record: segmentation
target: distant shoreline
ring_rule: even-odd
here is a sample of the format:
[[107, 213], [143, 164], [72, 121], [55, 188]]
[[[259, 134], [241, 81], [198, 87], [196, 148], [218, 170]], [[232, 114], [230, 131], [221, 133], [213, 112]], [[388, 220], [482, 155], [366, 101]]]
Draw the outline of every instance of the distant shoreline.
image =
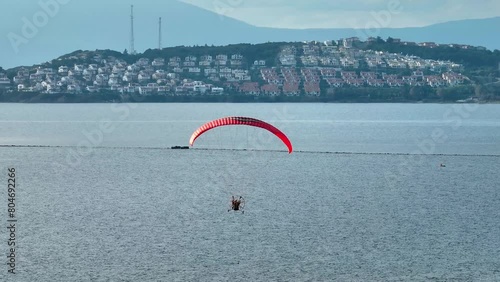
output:
[[389, 99], [379, 99], [367, 97], [345, 98], [340, 98], [324, 96], [257, 96], [242, 95], [194, 96], [149, 95], [145, 96], [137, 95], [103, 94], [67, 94], [61, 93], [53, 94], [31, 93], [5, 93], [0, 95], [0, 103], [19, 103], [32, 104], [43, 103], [60, 104], [69, 103], [73, 104], [110, 103], [384, 103], [427, 104], [474, 103], [495, 104], [499, 104], [500, 101], [495, 100], [491, 100], [463, 102], [456, 102], [459, 100], [447, 100], [434, 98], [430, 99], [414, 100], [406, 99], [402, 97]]

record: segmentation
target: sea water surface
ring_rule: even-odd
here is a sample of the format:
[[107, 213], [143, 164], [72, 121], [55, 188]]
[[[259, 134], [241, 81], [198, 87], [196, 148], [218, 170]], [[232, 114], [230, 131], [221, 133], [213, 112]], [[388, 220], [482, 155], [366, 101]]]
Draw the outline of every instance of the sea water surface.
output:
[[[500, 281], [500, 177], [500, 105], [455, 104], [445, 105], [408, 104], [0, 104], [0, 164], [4, 185], [0, 197], [3, 204], [2, 225], [8, 226], [7, 167], [16, 169], [16, 275], [8, 274], [7, 256], [9, 252], [7, 228], [3, 228], [0, 249], [4, 259], [0, 281], [414, 281]], [[290, 155], [279, 139], [262, 129], [242, 126], [220, 127], [207, 132], [188, 150], [171, 150], [170, 146], [187, 145], [192, 132], [204, 123], [216, 118], [234, 115], [255, 117], [272, 123], [288, 135], [295, 150]], [[242, 195], [246, 201], [244, 213], [228, 212], [230, 195]]]

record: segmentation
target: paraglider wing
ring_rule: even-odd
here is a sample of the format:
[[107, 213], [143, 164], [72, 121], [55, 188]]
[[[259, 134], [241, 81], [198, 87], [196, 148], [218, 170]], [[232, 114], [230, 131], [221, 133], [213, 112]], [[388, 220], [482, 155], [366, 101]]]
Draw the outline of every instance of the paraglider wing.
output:
[[282, 141], [287, 147], [290, 154], [292, 151], [292, 145], [290, 141], [286, 135], [278, 129], [272, 125], [263, 121], [254, 118], [244, 117], [225, 117], [218, 119], [214, 120], [207, 123], [198, 128], [192, 135], [190, 139], [190, 146], [192, 146], [197, 138], [205, 132], [209, 130], [220, 126], [233, 125], [245, 125], [263, 128], [269, 131], [282, 140]]

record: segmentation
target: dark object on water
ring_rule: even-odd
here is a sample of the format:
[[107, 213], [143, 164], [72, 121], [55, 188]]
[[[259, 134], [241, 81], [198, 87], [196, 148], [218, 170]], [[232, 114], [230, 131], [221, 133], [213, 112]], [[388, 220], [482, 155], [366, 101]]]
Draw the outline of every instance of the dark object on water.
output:
[[189, 146], [172, 146], [171, 149], [189, 149]]

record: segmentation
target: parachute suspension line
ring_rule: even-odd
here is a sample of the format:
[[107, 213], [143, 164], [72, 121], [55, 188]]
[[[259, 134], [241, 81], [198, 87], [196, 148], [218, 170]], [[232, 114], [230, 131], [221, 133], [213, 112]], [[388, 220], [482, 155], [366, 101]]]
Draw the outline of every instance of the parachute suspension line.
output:
[[217, 141], [215, 145], [216, 145], [216, 147], [220, 148], [218, 149], [222, 148], [222, 136], [221, 136], [222, 134], [220, 130], [216, 130], [217, 132]]
[[210, 150], [215, 149], [219, 149], [220, 147], [220, 132], [216, 131], [214, 131], [213, 134], [207, 135], [204, 140], [206, 145], [206, 148]]
[[227, 138], [230, 140], [230, 144], [226, 145], [229, 146], [231, 148], [238, 148], [237, 141], [237, 136], [235, 136], [238, 131], [236, 127], [236, 131], [235, 128], [235, 127], [229, 127], [231, 128], [226, 128], [226, 131], [229, 132], [230, 136], [230, 138]]

